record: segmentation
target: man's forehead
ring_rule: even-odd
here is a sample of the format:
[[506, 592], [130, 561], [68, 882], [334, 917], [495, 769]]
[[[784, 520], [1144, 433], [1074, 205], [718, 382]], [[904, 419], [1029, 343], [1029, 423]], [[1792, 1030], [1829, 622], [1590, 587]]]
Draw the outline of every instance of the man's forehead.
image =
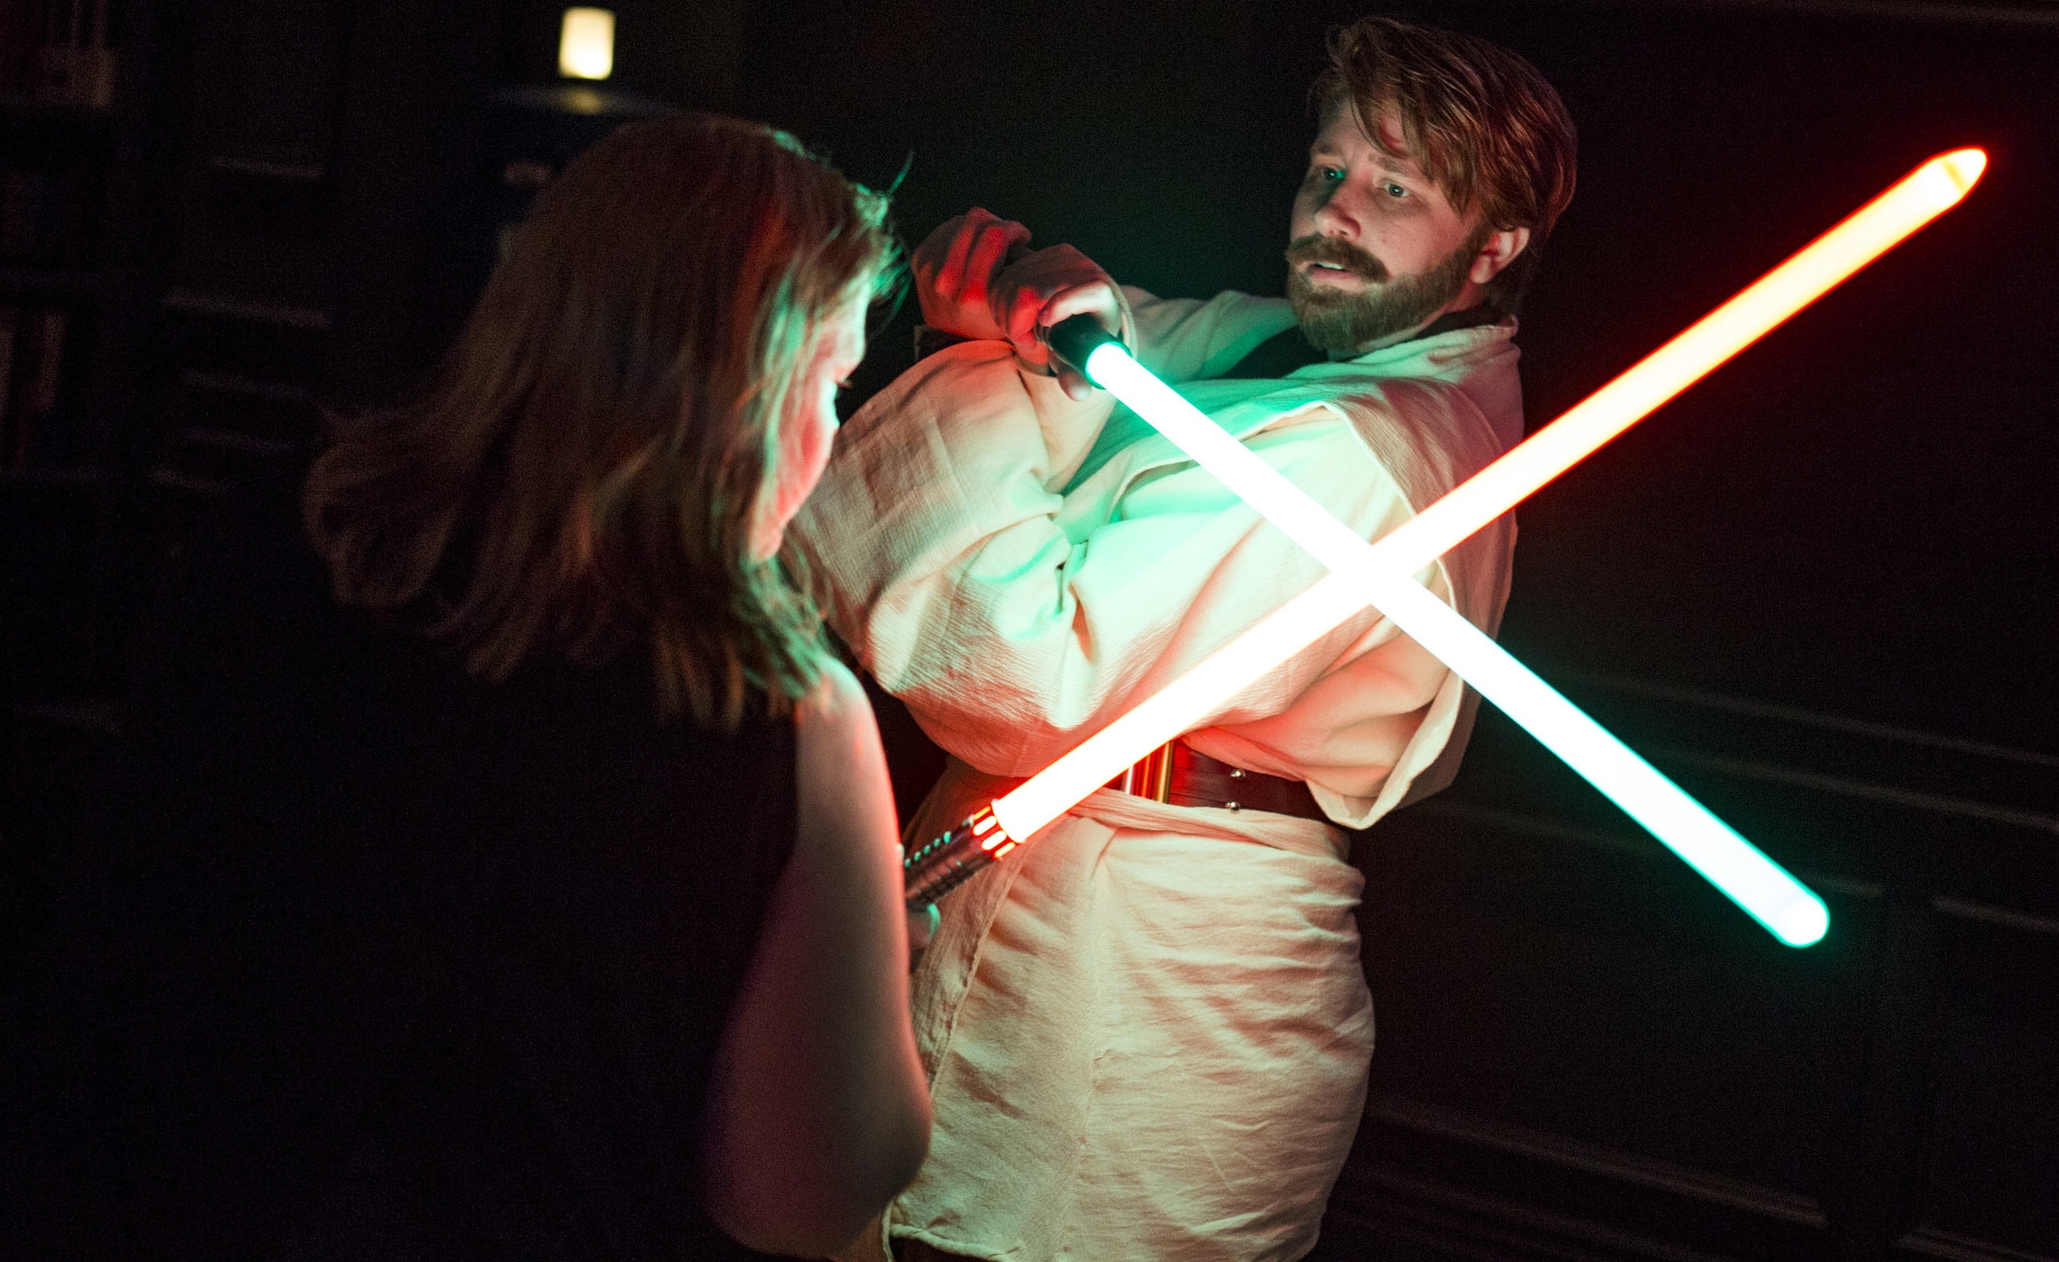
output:
[[1389, 110], [1382, 110], [1373, 118], [1378, 130], [1377, 139], [1368, 134], [1355, 110], [1341, 107], [1331, 112], [1311, 146], [1311, 154], [1319, 156], [1346, 156], [1353, 153], [1364, 154], [1392, 171], [1422, 175], [1422, 166], [1409, 154], [1405, 132], [1398, 118]]

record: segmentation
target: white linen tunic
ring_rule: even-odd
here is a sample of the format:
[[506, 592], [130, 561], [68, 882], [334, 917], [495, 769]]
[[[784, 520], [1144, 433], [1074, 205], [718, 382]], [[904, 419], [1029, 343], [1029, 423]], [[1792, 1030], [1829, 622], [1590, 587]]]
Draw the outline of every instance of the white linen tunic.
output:
[[[1353, 916], [1362, 888], [1339, 827], [1265, 812], [1182, 808], [1103, 789], [942, 902], [943, 926], [914, 976], [916, 1033], [931, 1080], [936, 1122], [928, 1162], [885, 1218], [886, 1231], [969, 1257], [1014, 1262], [1293, 1259], [1307, 1252], [1358, 1123], [1374, 1029]], [[1105, 394], [1077, 404], [997, 342], [965, 342], [922, 361], [868, 403], [843, 430], [824, 480], [788, 533], [817, 580], [831, 624], [951, 759], [909, 833], [926, 841], [1129, 708], [1322, 576], [1314, 560]], [[1141, 359], [1367, 539], [1383, 535], [1522, 437], [1513, 321], [1439, 334], [1269, 381], [1210, 381], [1294, 319], [1284, 301], [1233, 295], [1165, 302], [1128, 290]], [[1305, 781], [1333, 822], [1355, 829], [1448, 781], [1471, 721], [1470, 697], [1455, 675], [1370, 609], [1221, 704], [1187, 739], [1198, 750], [1247, 769]], [[1513, 522], [1505, 517], [1417, 576], [1491, 634], [1506, 596]]]

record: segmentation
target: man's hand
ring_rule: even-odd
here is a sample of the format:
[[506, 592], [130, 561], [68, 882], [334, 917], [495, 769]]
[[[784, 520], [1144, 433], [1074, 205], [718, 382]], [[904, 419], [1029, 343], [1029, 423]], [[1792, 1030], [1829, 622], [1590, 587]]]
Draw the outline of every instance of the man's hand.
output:
[[[1008, 340], [1024, 363], [1048, 372], [1052, 369], [1048, 351], [1035, 334], [1075, 314], [1092, 313], [1110, 332], [1124, 333], [1122, 300], [1114, 282], [1103, 269], [1068, 244], [1028, 251], [1029, 229], [976, 208], [939, 226], [915, 251], [911, 264], [925, 324], [965, 338]], [[1056, 373], [1069, 398], [1086, 399], [1092, 388], [1081, 374], [1062, 368]]]
[[990, 297], [994, 281], [1008, 259], [1025, 249], [1031, 234], [1023, 224], [1001, 219], [976, 207], [968, 213], [945, 221], [918, 246], [909, 260], [924, 324], [970, 340], [997, 340], [1007, 338]]
[[1122, 299], [1114, 282], [1103, 269], [1072, 246], [1062, 244], [1026, 253], [1004, 267], [991, 286], [991, 301], [997, 321], [1022, 361], [1056, 375], [1067, 396], [1078, 401], [1089, 397], [1092, 387], [1081, 373], [1052, 364], [1047, 347], [1037, 338], [1038, 330], [1048, 328], [1069, 317], [1084, 313], [1093, 315], [1106, 329], [1120, 337], [1124, 332]]

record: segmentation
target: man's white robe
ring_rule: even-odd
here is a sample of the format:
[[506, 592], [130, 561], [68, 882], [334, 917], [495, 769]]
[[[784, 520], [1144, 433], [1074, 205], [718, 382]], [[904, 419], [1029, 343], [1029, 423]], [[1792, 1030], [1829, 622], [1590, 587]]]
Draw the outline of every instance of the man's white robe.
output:
[[[887, 1229], [959, 1255], [1012, 1262], [1295, 1258], [1307, 1252], [1358, 1122], [1374, 1030], [1353, 915], [1362, 888], [1340, 828], [1271, 813], [1174, 807], [1103, 789], [942, 903], [943, 925], [914, 978], [917, 1037], [930, 1074], [937, 1126], [919, 1179], [888, 1211]], [[831, 625], [951, 758], [910, 835], [932, 837], [1143, 699], [1321, 576], [1319, 564], [1105, 394], [1077, 404], [997, 342], [966, 342], [919, 362], [844, 427], [824, 480], [788, 533], [821, 588]], [[1160, 301], [1128, 290], [1140, 359], [1366, 538], [1378, 538], [1522, 438], [1513, 321], [1446, 332], [1264, 382], [1213, 379], [1294, 320], [1284, 301], [1225, 294], [1208, 301]], [[1357, 829], [1448, 781], [1472, 719], [1460, 680], [1370, 609], [1225, 702], [1187, 739], [1195, 749], [1251, 770], [1305, 781], [1335, 824]], [[1506, 598], [1514, 523], [1505, 517], [1417, 576], [1491, 634]]]

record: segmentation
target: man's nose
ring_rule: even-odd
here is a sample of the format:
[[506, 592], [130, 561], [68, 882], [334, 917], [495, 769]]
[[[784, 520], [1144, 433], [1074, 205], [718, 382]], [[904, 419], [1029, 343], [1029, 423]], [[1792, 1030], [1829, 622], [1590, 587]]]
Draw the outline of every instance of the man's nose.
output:
[[1334, 237], [1354, 242], [1359, 238], [1362, 226], [1360, 218], [1356, 212], [1348, 189], [1338, 188], [1318, 204], [1312, 216], [1312, 222], [1316, 232], [1325, 237]]

